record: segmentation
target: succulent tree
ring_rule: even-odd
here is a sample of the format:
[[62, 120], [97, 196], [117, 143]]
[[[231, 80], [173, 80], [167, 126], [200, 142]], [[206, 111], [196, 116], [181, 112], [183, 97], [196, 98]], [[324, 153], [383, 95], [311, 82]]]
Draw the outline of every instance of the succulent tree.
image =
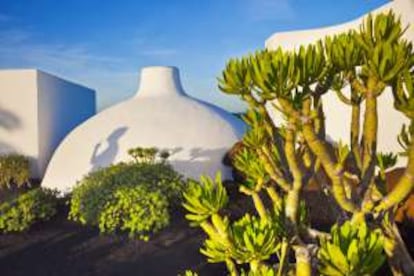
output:
[[[250, 263], [250, 275], [284, 275], [295, 271], [297, 275], [310, 275], [319, 269], [319, 273], [329, 275], [357, 275], [373, 273], [381, 264], [384, 251], [394, 275], [414, 274], [414, 265], [393, 220], [395, 209], [412, 191], [414, 184], [414, 54], [411, 44], [402, 38], [405, 31], [394, 14], [390, 13], [367, 17], [359, 29], [330, 37], [294, 51], [285, 51], [281, 49], [274, 51], [263, 50], [239, 59], [230, 59], [219, 80], [219, 88], [226, 93], [236, 95], [248, 104], [249, 109], [243, 120], [250, 126], [243, 140], [243, 149], [235, 156], [234, 165], [244, 175], [245, 181], [240, 184], [240, 191], [252, 198], [258, 216], [249, 214], [234, 223], [221, 213], [228, 199], [220, 180], [215, 184], [206, 178], [201, 179], [202, 185], [193, 184], [186, 194], [188, 219], [197, 222], [209, 236], [202, 252], [208, 256], [210, 261], [226, 263], [232, 275], [240, 273], [237, 264]], [[391, 192], [386, 191], [385, 171], [396, 164], [396, 155], [377, 152], [378, 132], [378, 98], [391, 91], [393, 95], [395, 109], [403, 113], [411, 121], [411, 125], [403, 127], [398, 139], [404, 150], [403, 155], [408, 160], [405, 172]], [[311, 228], [305, 217], [306, 210], [302, 198], [303, 189], [312, 180], [320, 184], [341, 211], [341, 216], [330, 233], [323, 233]], [[327, 93], [335, 93], [341, 101], [351, 109], [350, 141], [331, 144], [326, 137], [325, 118], [323, 100]], [[288, 261], [289, 252], [294, 252], [296, 266], [293, 270]], [[270, 116], [275, 113], [284, 119], [277, 126]], [[277, 256], [278, 265], [270, 265], [271, 255]]]

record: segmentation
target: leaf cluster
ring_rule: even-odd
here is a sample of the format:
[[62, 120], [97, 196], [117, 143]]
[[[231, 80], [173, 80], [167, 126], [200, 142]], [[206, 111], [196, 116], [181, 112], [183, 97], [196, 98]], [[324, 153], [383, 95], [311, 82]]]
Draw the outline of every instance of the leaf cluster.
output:
[[188, 186], [183, 195], [184, 198], [183, 207], [190, 213], [185, 216], [191, 222], [194, 227], [206, 220], [214, 214], [216, 214], [228, 204], [228, 197], [227, 192], [222, 183], [220, 174], [217, 174], [215, 181], [210, 178], [202, 175], [199, 182], [193, 180], [189, 180]]
[[24, 192], [21, 194], [17, 194], [7, 199], [0, 204], [0, 231], [5, 233], [10, 232], [20, 232], [28, 229], [37, 222], [48, 220], [56, 214], [57, 210], [57, 193], [54, 191], [42, 188], [37, 188]]
[[364, 223], [354, 224], [348, 221], [341, 225], [334, 225], [331, 230], [331, 240], [322, 239], [318, 255], [319, 265], [318, 270], [323, 275], [356, 275], [372, 275], [381, 266], [385, 259], [383, 248], [384, 239], [383, 235], [379, 229], [372, 230]]
[[114, 189], [111, 200], [106, 202], [101, 211], [98, 218], [98, 225], [101, 233], [108, 233], [127, 232], [131, 238], [137, 238], [145, 241], [149, 240], [151, 234], [155, 233], [169, 225], [170, 215], [168, 210], [169, 206], [167, 197], [157, 190], [151, 190], [146, 186], [140, 185], [130, 187], [124, 186], [119, 186]]

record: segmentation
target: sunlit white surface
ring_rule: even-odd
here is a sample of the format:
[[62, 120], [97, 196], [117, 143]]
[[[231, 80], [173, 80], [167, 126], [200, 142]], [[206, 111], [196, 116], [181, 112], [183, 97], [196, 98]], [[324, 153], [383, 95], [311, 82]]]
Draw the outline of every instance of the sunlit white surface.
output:
[[69, 191], [84, 175], [101, 167], [105, 167], [113, 163], [128, 160], [127, 150], [134, 147], [155, 147], [169, 150], [172, 154], [169, 160], [174, 167], [185, 176], [198, 179], [201, 174], [214, 176], [217, 171], [222, 171], [224, 177], [230, 177], [230, 171], [222, 163], [222, 158], [232, 145], [240, 139], [244, 131], [244, 124], [234, 116], [219, 108], [190, 97], [185, 93], [180, 83], [178, 69], [174, 67], [147, 67], [142, 70], [140, 85], [137, 93], [133, 98], [109, 108], [101, 112], [84, 123], [69, 134], [58, 148], [50, 163], [42, 185], [46, 187], [56, 188], [63, 192]]
[[13, 153], [18, 153], [28, 156], [30, 160], [32, 178], [41, 178], [44, 172], [53, 152], [66, 134], [83, 121], [95, 114], [95, 92], [90, 89], [35, 69], [25, 70], [0, 70], [0, 154]]

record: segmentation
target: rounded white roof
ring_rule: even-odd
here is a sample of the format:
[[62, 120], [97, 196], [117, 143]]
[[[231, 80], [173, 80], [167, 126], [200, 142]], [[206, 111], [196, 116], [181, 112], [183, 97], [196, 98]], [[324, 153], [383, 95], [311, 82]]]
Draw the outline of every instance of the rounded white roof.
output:
[[[312, 29], [283, 32], [273, 33], [265, 42], [265, 47], [268, 49], [273, 49], [275, 50], [280, 47], [286, 50], [291, 50], [299, 47], [303, 45], [314, 43], [328, 35], [334, 35], [353, 29], [358, 29], [366, 16], [364, 15], [360, 17], [345, 23], [336, 25]], [[400, 17], [403, 25], [405, 26], [410, 25], [404, 35], [405, 38], [410, 41], [414, 41], [414, 0], [393, 0], [370, 12], [374, 15], [392, 10], [396, 15]]]
[[105, 110], [86, 121], [69, 134], [60, 145], [52, 157], [42, 183], [44, 187], [55, 188], [63, 192], [69, 191], [84, 175], [101, 167], [105, 167], [113, 163], [130, 160], [127, 153], [128, 149], [136, 147], [155, 147], [169, 150], [172, 154], [169, 160], [175, 169], [185, 176], [198, 179], [201, 174], [206, 174], [212, 176], [220, 169], [225, 177], [230, 177], [230, 170], [222, 165], [223, 155], [243, 136], [245, 124], [234, 116], [219, 108], [187, 96], [182, 88], [180, 83], [178, 69], [174, 67], [147, 67], [142, 70], [140, 86], [135, 97]]

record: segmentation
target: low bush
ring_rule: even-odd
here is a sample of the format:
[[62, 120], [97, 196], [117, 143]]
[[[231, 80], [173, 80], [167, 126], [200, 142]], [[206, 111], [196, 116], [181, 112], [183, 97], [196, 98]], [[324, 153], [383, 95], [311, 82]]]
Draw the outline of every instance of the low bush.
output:
[[55, 215], [57, 210], [57, 201], [56, 192], [51, 190], [40, 188], [36, 188], [21, 194], [17, 194], [5, 200], [4, 202], [0, 204], [0, 231], [5, 233], [10, 232], [20, 232], [28, 229], [35, 223], [39, 221], [46, 221]]
[[158, 231], [167, 226], [169, 222], [168, 201], [166, 197], [159, 191], [152, 191], [142, 184], [137, 186], [131, 187], [120, 186], [116, 188], [113, 193], [113, 200], [106, 203], [99, 216], [99, 228], [102, 233], [115, 233], [118, 229], [129, 233], [130, 237], [135, 237], [144, 240], [148, 240], [150, 233]]
[[15, 185], [19, 187], [29, 183], [29, 179], [30, 175], [29, 170], [29, 163], [28, 159], [24, 156], [16, 154], [10, 154], [6, 155], [0, 156], [0, 188], [9, 187]]
[[176, 172], [164, 159], [158, 161], [154, 158], [137, 158], [132, 153], [137, 153], [136, 149], [130, 152], [134, 160], [133, 162], [115, 164], [91, 173], [78, 183], [73, 190], [70, 202], [69, 219], [88, 225], [97, 225], [102, 233], [113, 233], [121, 231], [126, 232], [132, 237], [147, 240], [151, 233], [159, 230], [168, 225], [169, 221], [169, 210], [171, 206], [178, 206], [181, 199], [181, 194], [184, 187], [184, 182], [181, 175]]

